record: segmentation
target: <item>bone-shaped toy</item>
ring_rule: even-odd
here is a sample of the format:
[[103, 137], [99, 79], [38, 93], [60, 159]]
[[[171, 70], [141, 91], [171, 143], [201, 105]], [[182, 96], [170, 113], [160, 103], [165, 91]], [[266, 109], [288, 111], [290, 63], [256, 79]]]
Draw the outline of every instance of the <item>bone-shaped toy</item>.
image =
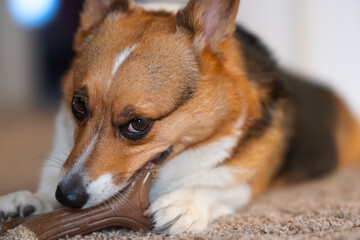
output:
[[7, 239], [15, 239], [20, 236], [11, 236], [16, 234], [16, 228], [24, 229], [30, 231], [38, 240], [48, 240], [61, 238], [67, 236], [71, 236], [79, 234], [84, 234], [103, 229], [113, 227], [122, 227], [132, 229], [149, 228], [151, 223], [150, 219], [144, 216], [143, 213], [149, 206], [148, 197], [148, 192], [151, 182], [156, 176], [158, 169], [154, 164], [149, 163], [142, 168], [133, 178], [127, 187], [121, 191], [122, 198], [113, 198], [100, 205], [84, 210], [79, 209], [63, 208], [48, 213], [22, 218], [14, 219], [6, 223], [4, 223], [0, 231], [0, 235]]

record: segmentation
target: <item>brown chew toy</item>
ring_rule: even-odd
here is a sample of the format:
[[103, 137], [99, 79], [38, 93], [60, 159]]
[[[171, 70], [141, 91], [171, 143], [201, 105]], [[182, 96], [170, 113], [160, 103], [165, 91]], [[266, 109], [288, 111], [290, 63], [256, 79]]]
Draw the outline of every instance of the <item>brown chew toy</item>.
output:
[[[24, 218], [18, 218], [4, 224], [0, 232], [0, 235], [6, 233], [4, 238], [8, 239], [12, 239], [11, 234], [17, 234], [16, 229], [10, 230], [14, 228], [19, 228], [18, 232], [24, 232], [24, 229], [30, 231], [30, 235], [40, 240], [45, 240], [57, 239], [62, 237], [88, 233], [99, 230], [112, 227], [122, 227], [134, 229], [145, 228], [149, 228], [151, 222], [149, 218], [142, 215], [149, 205], [148, 198], [148, 191], [151, 183], [157, 173], [157, 167], [153, 164], [149, 163], [140, 170], [134, 177], [130, 184], [121, 192], [123, 196], [121, 199], [113, 198], [107, 202], [89, 209], [82, 210], [80, 209], [62, 208], [52, 212]], [[20, 236], [14, 236], [15, 238]]]

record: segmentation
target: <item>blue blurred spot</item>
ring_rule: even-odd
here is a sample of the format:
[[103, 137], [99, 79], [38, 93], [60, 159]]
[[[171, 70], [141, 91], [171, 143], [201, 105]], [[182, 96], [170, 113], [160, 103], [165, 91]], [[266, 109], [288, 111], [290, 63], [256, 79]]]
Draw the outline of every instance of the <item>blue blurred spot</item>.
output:
[[42, 27], [49, 23], [55, 16], [59, 9], [60, 1], [58, 0], [8, 0], [9, 11], [13, 19], [19, 24], [27, 28], [34, 29]]

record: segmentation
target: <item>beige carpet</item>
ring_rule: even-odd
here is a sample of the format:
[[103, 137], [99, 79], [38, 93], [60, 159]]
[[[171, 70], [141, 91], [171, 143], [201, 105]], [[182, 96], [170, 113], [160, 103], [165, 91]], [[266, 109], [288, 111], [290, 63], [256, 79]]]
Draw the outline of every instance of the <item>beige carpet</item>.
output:
[[207, 231], [201, 234], [182, 234], [177, 236], [167, 237], [160, 235], [156, 235], [146, 231], [134, 231], [122, 230], [105, 231], [101, 233], [94, 233], [84, 237], [66, 238], [71, 240], [88, 239], [146, 239], [146, 238], [157, 239], [271, 239], [360, 239], [360, 170], [342, 170], [325, 179], [309, 183], [294, 187], [290, 187], [279, 189], [275, 189], [260, 197], [246, 208], [233, 215], [221, 218], [210, 225]]
[[[135, 231], [131, 231], [123, 229], [94, 233], [83, 237], [79, 236], [72, 238], [65, 238], [70, 240], [91, 239], [98, 240], [109, 239], [192, 239], [200, 240], [201, 239], [360, 239], [360, 170], [342, 170], [325, 179], [309, 183], [294, 187], [290, 187], [279, 189], [275, 189], [260, 197], [244, 209], [231, 216], [224, 217], [212, 223], [206, 231], [200, 234], [192, 235], [191, 233], [168, 237], [161, 235], [157, 235], [145, 230]], [[36, 239], [25, 229], [20, 227], [15, 231], [10, 231], [8, 236], [3, 239], [9, 240], [20, 239]]]

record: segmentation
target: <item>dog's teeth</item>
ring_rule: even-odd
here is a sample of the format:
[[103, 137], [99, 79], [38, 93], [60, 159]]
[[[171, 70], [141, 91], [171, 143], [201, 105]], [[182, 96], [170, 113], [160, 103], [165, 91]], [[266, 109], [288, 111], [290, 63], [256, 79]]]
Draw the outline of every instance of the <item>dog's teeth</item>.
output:
[[148, 209], [144, 211], [143, 214], [144, 216], [148, 216], [151, 212], [150, 209]]

